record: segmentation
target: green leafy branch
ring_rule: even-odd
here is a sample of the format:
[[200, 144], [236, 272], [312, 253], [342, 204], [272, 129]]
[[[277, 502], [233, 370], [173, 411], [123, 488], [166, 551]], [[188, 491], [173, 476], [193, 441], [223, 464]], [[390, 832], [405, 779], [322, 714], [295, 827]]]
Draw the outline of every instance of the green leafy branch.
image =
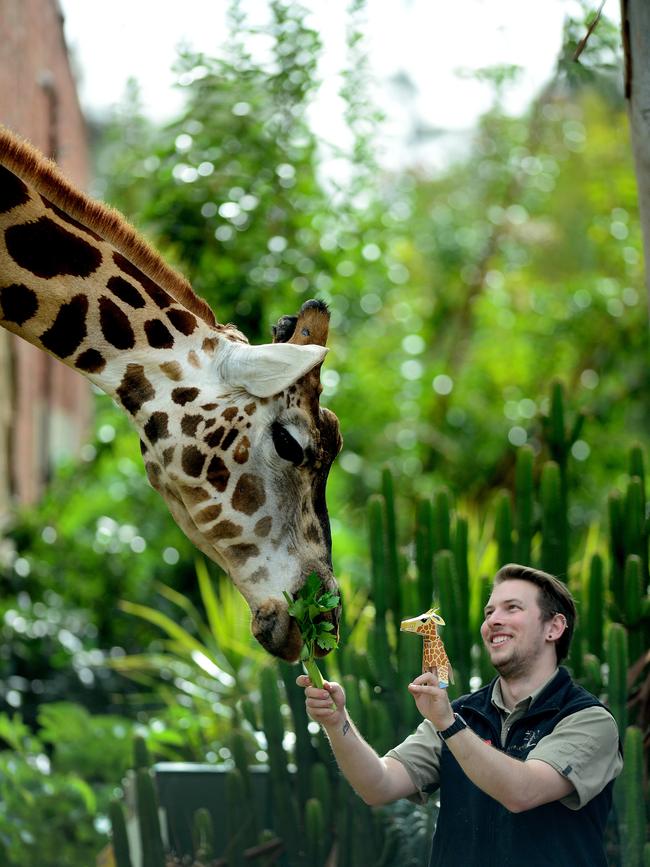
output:
[[315, 572], [308, 577], [294, 601], [285, 591], [284, 595], [288, 605], [288, 613], [295, 619], [300, 631], [303, 645], [300, 657], [314, 686], [322, 688], [323, 679], [315, 663], [315, 652], [317, 646], [324, 650], [337, 649], [338, 641], [334, 633], [335, 625], [324, 619], [322, 615], [336, 608], [341, 602], [337, 594], [327, 591], [321, 592], [321, 581]]

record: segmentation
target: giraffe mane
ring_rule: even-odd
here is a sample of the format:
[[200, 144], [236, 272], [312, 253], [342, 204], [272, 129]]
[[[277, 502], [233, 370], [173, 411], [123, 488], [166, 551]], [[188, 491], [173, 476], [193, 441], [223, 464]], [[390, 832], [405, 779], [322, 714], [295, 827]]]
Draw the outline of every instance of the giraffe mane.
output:
[[53, 161], [47, 158], [29, 142], [18, 137], [15, 133], [0, 125], [0, 162], [73, 218], [92, 230], [115, 248], [145, 274], [164, 289], [177, 301], [210, 325], [216, 325], [214, 313], [206, 302], [195, 294], [188, 280], [169, 265], [157, 251], [135, 230], [118, 210], [92, 199], [77, 189], [65, 176]]

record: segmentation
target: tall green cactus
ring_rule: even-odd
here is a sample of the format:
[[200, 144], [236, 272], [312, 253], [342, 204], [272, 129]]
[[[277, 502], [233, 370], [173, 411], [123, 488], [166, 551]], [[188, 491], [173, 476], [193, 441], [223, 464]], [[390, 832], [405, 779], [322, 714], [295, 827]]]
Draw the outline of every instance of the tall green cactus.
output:
[[[416, 516], [415, 539], [416, 564], [419, 592], [419, 607], [423, 612], [429, 608], [434, 595], [433, 562], [433, 518], [431, 501], [426, 498], [419, 498], [416, 502]], [[405, 615], [408, 616], [408, 611], [404, 611]]]
[[607, 659], [609, 668], [608, 685], [608, 702], [622, 737], [627, 725], [627, 682], [628, 660], [628, 639], [625, 627], [617, 623], [612, 623], [609, 629], [608, 638]]
[[446, 623], [442, 636], [447, 654], [452, 665], [456, 683], [450, 694], [458, 694], [468, 691], [471, 661], [471, 641], [467, 619], [461, 611], [461, 601], [459, 597], [457, 576], [453, 555], [448, 551], [439, 551], [435, 557], [435, 566], [440, 588], [440, 606], [442, 615]]
[[195, 811], [192, 824], [192, 836], [194, 856], [197, 861], [202, 861], [212, 858], [214, 853], [214, 828], [211, 814], [207, 808], [202, 807]]
[[377, 676], [386, 686], [392, 682], [389, 670], [390, 647], [387, 629], [387, 613], [389, 606], [387, 548], [385, 532], [385, 501], [383, 497], [376, 495], [370, 498], [368, 506], [368, 515], [371, 559], [371, 577], [372, 597], [375, 609], [375, 616], [373, 628], [372, 656], [371, 660], [377, 671]]
[[322, 867], [326, 857], [326, 839], [331, 839], [331, 836], [325, 834], [325, 823], [323, 807], [317, 798], [309, 798], [305, 805], [305, 829], [306, 859], [309, 867]]
[[497, 498], [496, 507], [495, 534], [497, 545], [497, 562], [498, 568], [513, 561], [513, 522], [512, 509], [509, 492], [505, 491], [500, 491]]
[[560, 467], [555, 461], [547, 461], [542, 470], [541, 483], [542, 529], [541, 564], [542, 569], [565, 581], [568, 577], [568, 529], [566, 509], [566, 500], [562, 491], [562, 481]]
[[629, 555], [626, 562], [624, 576], [624, 617], [625, 623], [628, 628], [628, 648], [630, 661], [634, 664], [646, 650], [642, 628], [642, 619], [644, 615], [644, 599], [645, 593], [642, 558], [636, 555]]
[[387, 605], [393, 613], [397, 622], [401, 617], [400, 580], [401, 574], [398, 549], [397, 532], [397, 525], [394, 480], [391, 471], [385, 467], [382, 473], [382, 491], [384, 499], [384, 523], [386, 538], [385, 550], [386, 554], [386, 589]]
[[600, 660], [604, 661], [604, 647], [603, 643], [604, 625], [606, 612], [605, 605], [604, 570], [602, 557], [598, 554], [594, 554], [590, 562], [590, 568], [587, 580], [586, 597], [586, 616], [584, 620], [584, 629], [587, 649]]
[[534, 452], [532, 448], [526, 445], [518, 449], [515, 470], [515, 514], [514, 518], [516, 534], [516, 543], [514, 551], [514, 560], [518, 563], [525, 565], [531, 565], [531, 549], [532, 545], [534, 505], [533, 494], [533, 476]]
[[622, 791], [617, 801], [622, 807], [622, 815], [619, 820], [620, 837], [622, 841], [623, 867], [643, 867], [644, 848], [647, 837], [646, 802], [644, 782], [644, 765], [643, 732], [637, 726], [629, 726], [625, 732], [624, 743], [625, 762], [621, 777], [616, 785], [621, 787]]
[[278, 824], [277, 831], [282, 838], [290, 855], [295, 855], [299, 835], [296, 808], [292, 795], [292, 786], [287, 765], [287, 756], [283, 746], [284, 726], [281, 711], [282, 702], [277, 680], [277, 674], [274, 666], [268, 666], [261, 671], [261, 692], [263, 727], [267, 742], [267, 749], [273, 795]]
[[136, 789], [137, 807], [142, 855], [142, 867], [165, 867], [165, 860], [159, 816], [159, 809], [153, 781], [149, 768], [140, 767], [136, 771]]
[[109, 815], [112, 831], [112, 844], [116, 867], [132, 867], [125, 818], [122, 805], [118, 801], [112, 800], [109, 806]]

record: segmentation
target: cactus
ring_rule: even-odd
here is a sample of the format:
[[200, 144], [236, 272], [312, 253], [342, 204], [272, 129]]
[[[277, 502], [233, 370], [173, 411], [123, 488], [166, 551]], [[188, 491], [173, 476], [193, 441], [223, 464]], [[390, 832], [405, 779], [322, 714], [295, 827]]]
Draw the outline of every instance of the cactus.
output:
[[375, 665], [384, 667], [390, 653], [386, 619], [388, 605], [387, 576], [387, 559], [384, 528], [384, 517], [385, 503], [384, 498], [376, 495], [370, 498], [368, 510], [371, 562], [371, 578], [372, 594], [375, 610], [375, 614], [373, 642], [373, 661]]
[[627, 558], [624, 575], [624, 618], [628, 631], [628, 648], [630, 661], [634, 662], [645, 652], [644, 637], [641, 623], [644, 613], [644, 585], [642, 572], [643, 566], [641, 556], [631, 555]]
[[533, 532], [533, 474], [534, 452], [530, 446], [524, 446], [518, 449], [515, 472], [515, 517], [516, 543], [514, 551], [516, 562], [526, 565], [531, 564], [531, 548]]
[[541, 481], [542, 532], [541, 569], [565, 581], [567, 580], [568, 566], [568, 533], [565, 500], [562, 491], [562, 484], [560, 468], [556, 462], [549, 461], [543, 466]]
[[192, 828], [192, 835], [194, 854], [195, 859], [199, 861], [206, 859], [212, 858], [214, 853], [214, 830], [212, 818], [208, 809], [204, 808], [200, 808], [194, 812]]
[[495, 528], [495, 534], [498, 552], [497, 557], [497, 565], [500, 567], [513, 561], [513, 550], [512, 531], [513, 527], [512, 510], [509, 493], [506, 491], [501, 491], [497, 497]]
[[133, 746], [134, 768], [136, 770], [140, 768], [149, 768], [151, 764], [150, 756], [148, 750], [145, 739], [139, 735], [134, 736]]
[[[434, 596], [433, 566], [433, 544], [432, 507], [429, 499], [418, 499], [416, 507], [415, 547], [419, 594], [418, 610], [427, 610], [431, 605], [431, 601]], [[408, 609], [404, 606], [404, 613], [408, 613]]]
[[608, 661], [609, 669], [608, 692], [608, 704], [617, 723], [621, 736], [625, 731], [627, 724], [627, 681], [628, 659], [627, 632], [621, 624], [612, 623], [609, 630], [608, 639]]
[[455, 688], [451, 688], [450, 695], [467, 692], [469, 688], [469, 680], [471, 656], [471, 643], [469, 639], [468, 632], [463, 626], [465, 619], [461, 613], [457, 579], [454, 561], [450, 551], [441, 551], [436, 554], [434, 561], [440, 589], [440, 608], [447, 625], [442, 636], [455, 676]]
[[239, 770], [235, 768], [228, 773], [226, 780], [226, 820], [228, 833], [227, 856], [229, 867], [244, 867], [244, 862], [243, 850], [251, 831], [251, 815], [250, 804], [247, 799], [242, 776]]
[[436, 493], [433, 503], [433, 533], [434, 551], [451, 550], [451, 503], [448, 491], [443, 488]]
[[129, 845], [123, 808], [119, 802], [115, 801], [111, 801], [109, 808], [109, 814], [112, 830], [112, 843], [114, 856], [116, 867], [132, 867], [132, 862], [130, 856]]
[[273, 795], [278, 823], [277, 831], [282, 838], [290, 855], [295, 854], [295, 846], [299, 836], [296, 810], [292, 796], [292, 786], [287, 766], [287, 757], [283, 746], [284, 728], [281, 711], [281, 698], [275, 668], [270, 666], [263, 669], [261, 675], [261, 692], [263, 725], [266, 738]]
[[642, 867], [644, 855], [644, 846], [646, 839], [646, 801], [644, 789], [644, 773], [643, 732], [635, 726], [630, 726], [625, 732], [624, 746], [625, 760], [623, 771], [617, 785], [622, 788], [618, 802], [622, 807], [622, 815], [619, 819], [619, 829], [623, 852], [623, 864], [627, 867]]
[[310, 867], [322, 867], [326, 855], [325, 834], [325, 824], [323, 807], [318, 799], [310, 798], [305, 805], [305, 836], [307, 863]]
[[397, 526], [393, 477], [389, 469], [385, 468], [382, 474], [382, 490], [384, 501], [384, 523], [386, 538], [385, 550], [386, 562], [386, 596], [387, 604], [392, 612], [397, 624], [396, 631], [398, 631], [401, 617], [400, 580], [400, 569], [397, 540]]
[[137, 806], [142, 854], [142, 867], [165, 867], [165, 857], [163, 848], [157, 798], [151, 773], [148, 768], [141, 767], [136, 770], [136, 784]]
[[590, 569], [587, 581], [586, 606], [586, 615], [584, 625], [587, 649], [600, 660], [604, 660], [603, 629], [605, 616], [604, 581], [604, 571], [602, 557], [596, 553], [592, 558], [590, 564]]
[[311, 797], [317, 799], [321, 806], [323, 817], [323, 825], [326, 833], [330, 834], [333, 828], [332, 801], [332, 786], [326, 766], [321, 762], [317, 762], [311, 767], [310, 780], [310, 789]]

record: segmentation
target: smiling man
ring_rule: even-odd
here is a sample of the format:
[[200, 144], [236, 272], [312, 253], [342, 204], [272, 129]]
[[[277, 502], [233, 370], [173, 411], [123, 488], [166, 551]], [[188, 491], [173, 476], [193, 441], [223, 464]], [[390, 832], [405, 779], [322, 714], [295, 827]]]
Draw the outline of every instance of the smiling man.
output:
[[566, 586], [552, 575], [512, 563], [498, 570], [484, 614], [481, 636], [498, 676], [488, 685], [451, 703], [435, 672], [421, 674], [408, 686], [424, 719], [415, 733], [381, 759], [362, 738], [346, 713], [344, 692], [337, 683], [325, 683], [326, 690], [315, 689], [304, 675], [297, 682], [306, 688], [307, 713], [324, 727], [343, 773], [367, 804], [380, 805], [405, 797], [421, 802], [440, 787], [440, 809], [429, 867], [447, 867], [458, 862], [469, 867], [543, 867], [604, 867], [607, 863], [603, 840], [606, 820], [611, 806], [613, 782], [623, 766], [618, 731], [611, 713], [592, 695], [573, 682], [560, 663], [567, 656], [576, 619], [576, 606]]

